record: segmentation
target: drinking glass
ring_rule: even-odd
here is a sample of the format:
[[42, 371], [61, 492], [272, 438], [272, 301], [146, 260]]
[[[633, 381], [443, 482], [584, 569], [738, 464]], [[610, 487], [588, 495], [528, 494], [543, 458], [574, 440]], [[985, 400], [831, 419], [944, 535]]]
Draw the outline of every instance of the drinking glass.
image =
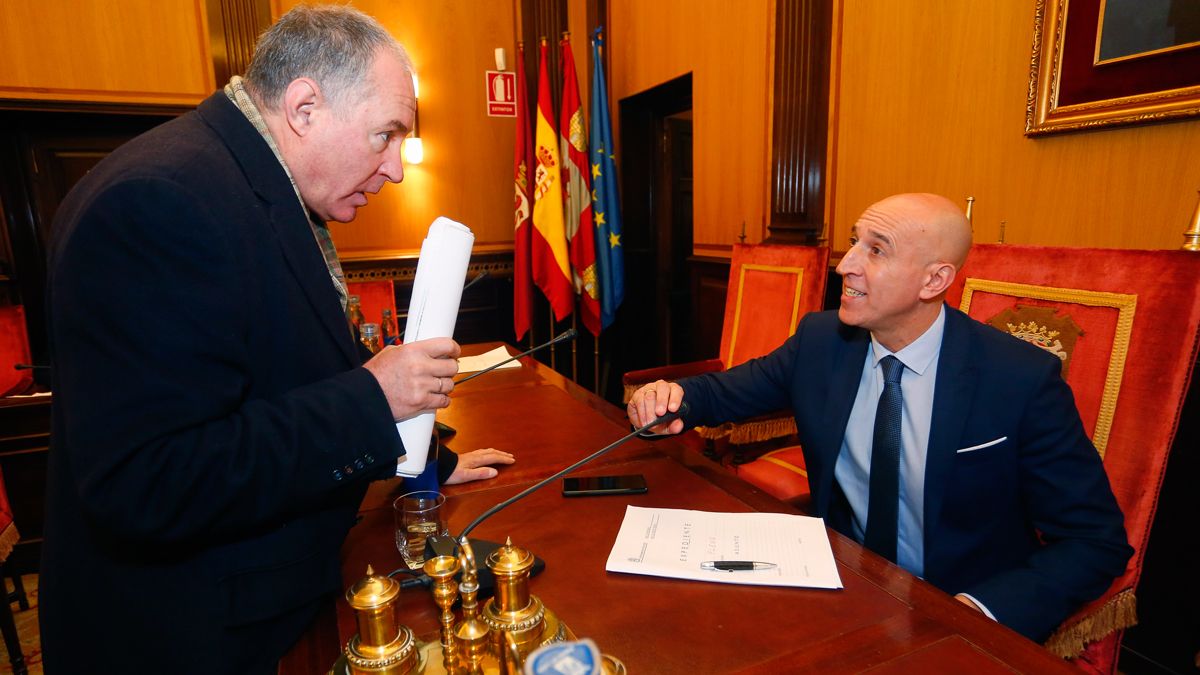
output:
[[449, 535], [448, 530], [445, 525], [442, 512], [445, 496], [437, 491], [425, 490], [405, 494], [395, 499], [393, 504], [396, 544], [406, 565], [411, 569], [420, 569], [425, 561], [425, 545], [427, 537], [431, 535]]

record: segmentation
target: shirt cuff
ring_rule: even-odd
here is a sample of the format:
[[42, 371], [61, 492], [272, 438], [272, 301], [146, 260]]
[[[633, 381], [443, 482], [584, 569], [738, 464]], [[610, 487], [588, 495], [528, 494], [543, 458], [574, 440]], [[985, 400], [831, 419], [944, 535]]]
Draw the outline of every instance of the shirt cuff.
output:
[[973, 596], [967, 593], [959, 593], [958, 596], [968, 599], [973, 604], [984, 614], [990, 619], [996, 622], [997, 620], [993, 613], [981, 602]]

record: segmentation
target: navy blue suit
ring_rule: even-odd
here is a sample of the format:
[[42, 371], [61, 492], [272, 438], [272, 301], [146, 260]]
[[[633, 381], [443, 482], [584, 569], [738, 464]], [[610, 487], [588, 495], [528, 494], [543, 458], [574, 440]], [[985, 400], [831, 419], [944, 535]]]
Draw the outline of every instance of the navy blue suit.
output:
[[362, 362], [309, 223], [285, 173], [261, 136], [223, 94], [217, 93], [193, 111], [129, 142], [96, 166], [72, 191], [56, 214], [48, 287], [54, 400], [45, 542], [40, 591], [42, 636], [47, 673], [136, 672], [214, 673], [268, 670], [311, 621], [321, 598], [341, 589], [339, 550], [370, 480], [392, 476], [402, 448], [385, 396]]
[[[924, 524], [925, 579], [949, 593], [967, 592], [988, 607], [1002, 623], [1035, 640], [1043, 640], [1076, 608], [1100, 595], [1123, 570], [1131, 554], [1122, 518], [1096, 449], [1085, 435], [1070, 389], [1061, 378], [1058, 358], [972, 319], [948, 307], [937, 373], [924, 486]], [[871, 341], [867, 331], [842, 324], [834, 311], [804, 316], [795, 334], [773, 353], [724, 372], [681, 380], [691, 410], [685, 421], [690, 425], [710, 425], [787, 408], [793, 409], [808, 471], [815, 513], [844, 534], [850, 534], [850, 510], [833, 474]], [[962, 453], [956, 451], [1006, 437], [1005, 442]]]

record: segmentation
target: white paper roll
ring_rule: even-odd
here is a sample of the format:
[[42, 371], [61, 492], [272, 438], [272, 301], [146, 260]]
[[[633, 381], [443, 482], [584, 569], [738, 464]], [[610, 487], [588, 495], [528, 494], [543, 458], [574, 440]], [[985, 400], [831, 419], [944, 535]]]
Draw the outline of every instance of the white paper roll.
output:
[[[444, 217], [439, 217], [432, 224], [422, 246], [417, 266], [405, 332], [405, 343], [437, 337], [452, 337], [460, 303], [474, 238], [470, 228]], [[416, 477], [425, 469], [431, 435], [435, 421], [435, 413], [428, 411], [400, 421], [396, 426], [406, 451], [397, 468], [397, 475]]]

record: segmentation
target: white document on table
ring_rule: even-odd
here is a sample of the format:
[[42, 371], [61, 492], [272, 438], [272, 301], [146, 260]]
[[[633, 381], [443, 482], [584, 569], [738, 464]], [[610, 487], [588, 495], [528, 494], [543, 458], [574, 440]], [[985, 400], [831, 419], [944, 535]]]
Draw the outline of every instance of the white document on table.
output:
[[[773, 513], [726, 513], [627, 506], [626, 513], [606, 565], [608, 571], [723, 583], [838, 589], [842, 586], [823, 520], [819, 518]], [[775, 568], [733, 572], [702, 569], [701, 564], [715, 561], [749, 561], [773, 563]]]
[[[457, 316], [474, 237], [468, 227], [444, 217], [439, 217], [431, 225], [427, 236], [422, 245], [415, 275], [405, 332], [405, 343], [436, 337], [452, 337]], [[402, 440], [406, 453], [397, 466], [397, 475], [413, 477], [420, 475], [425, 468], [435, 417], [434, 412], [424, 412], [397, 422], [397, 430]]]
[[[511, 357], [506, 347], [501, 346], [483, 354], [474, 356], [466, 356], [458, 358], [459, 373], [477, 372], [502, 362]], [[522, 367], [519, 361], [514, 360], [496, 368], [497, 370]]]

